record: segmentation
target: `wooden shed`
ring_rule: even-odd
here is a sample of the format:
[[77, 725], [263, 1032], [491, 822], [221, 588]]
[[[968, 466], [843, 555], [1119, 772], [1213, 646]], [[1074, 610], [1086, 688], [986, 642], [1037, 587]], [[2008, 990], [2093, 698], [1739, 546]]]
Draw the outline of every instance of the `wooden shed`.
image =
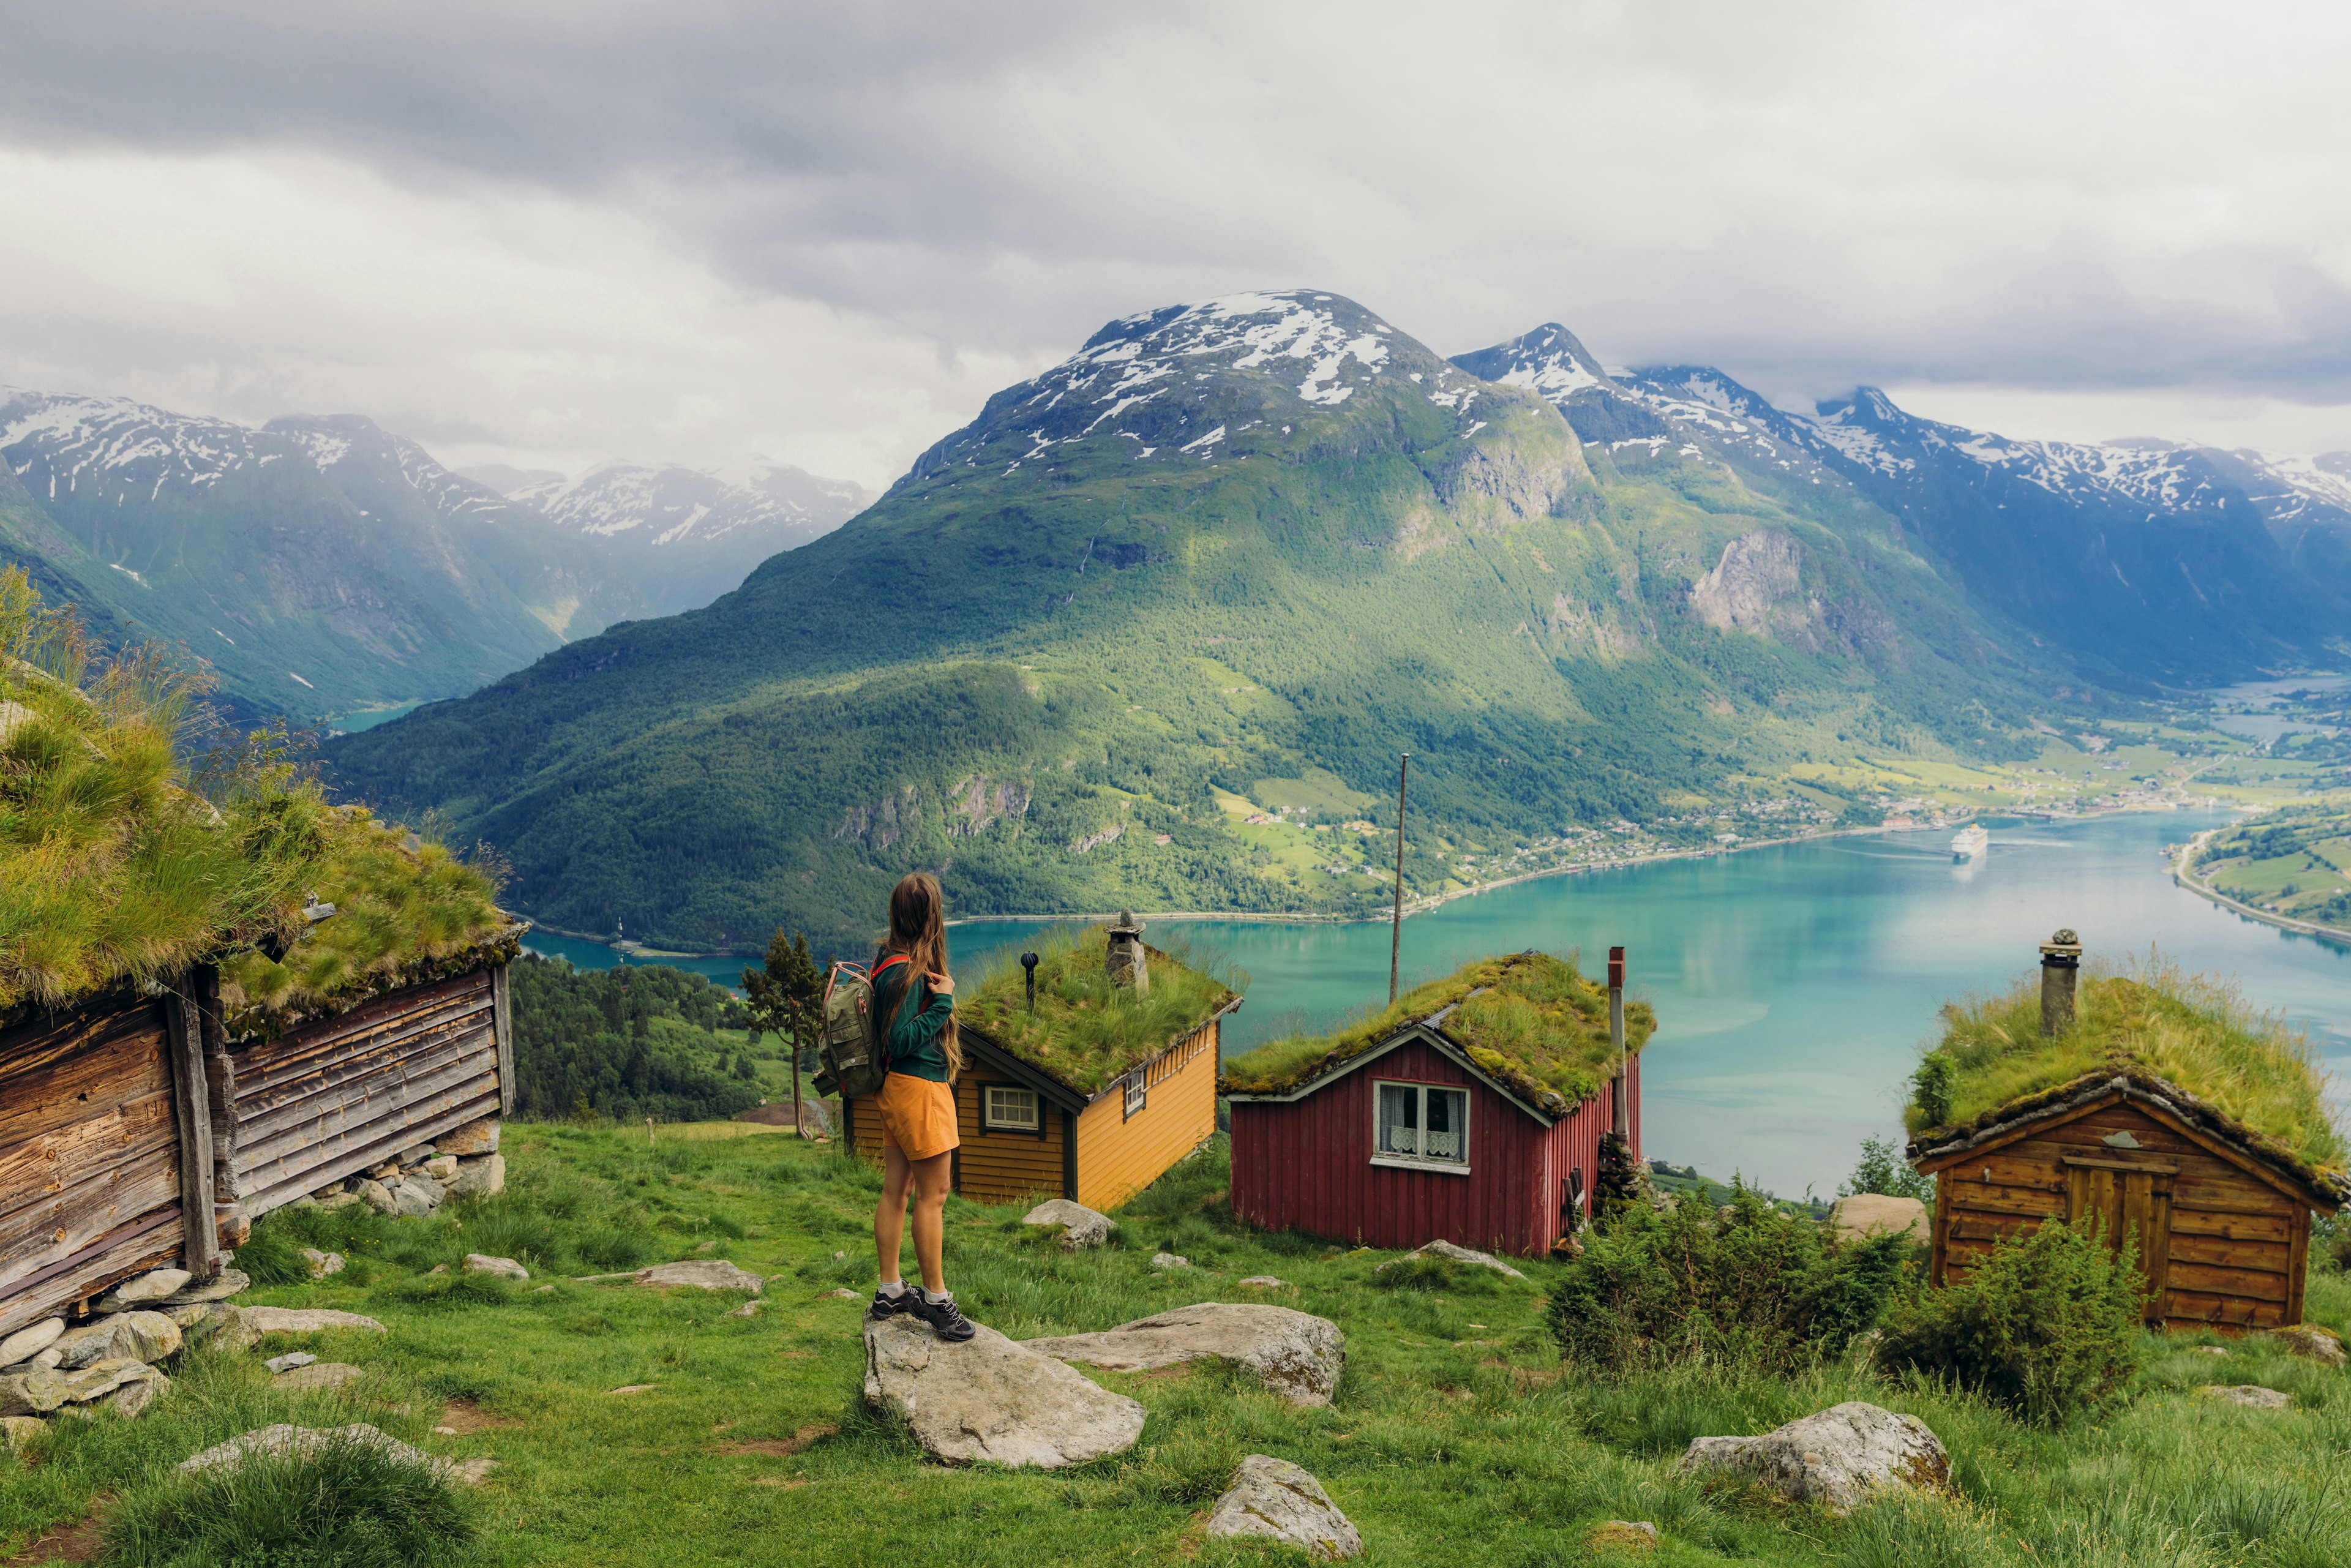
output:
[[1907, 1151], [1915, 1168], [1936, 1176], [1931, 1270], [1937, 1286], [1962, 1280], [2000, 1240], [2048, 1220], [2093, 1220], [2113, 1246], [2135, 1246], [2151, 1323], [2237, 1329], [2281, 1327], [2301, 1322], [2313, 1211], [2335, 1212], [2351, 1193], [2307, 1049], [2272, 1020], [2252, 1015], [2223, 990], [2174, 975], [2084, 979], [2076, 1009], [2062, 933], [2046, 1035], [2033, 1019], [2039, 988], [2030, 986], [1970, 1009], [1952, 1009], [1946, 1040], [1929, 1056], [1912, 1123], [1940, 1122], [1917, 1132]]
[[[1022, 967], [1007, 965], [991, 973], [958, 1008], [966, 1067], [955, 1086], [961, 1145], [953, 1162], [954, 1190], [985, 1203], [1062, 1196], [1102, 1212], [1121, 1205], [1214, 1135], [1221, 1020], [1240, 1005], [1240, 996], [1225, 983], [1139, 941], [1140, 924], [1126, 920], [1040, 943], [1033, 1011]], [[847, 1134], [861, 1153], [878, 1161], [883, 1148], [879, 1123], [871, 1106], [851, 1099], [842, 1104]], [[1114, 958], [1129, 966], [1113, 975]]]
[[1535, 1256], [1549, 1250], [1589, 1215], [1605, 1134], [1621, 1131], [1639, 1158], [1640, 1053], [1655, 1026], [1646, 1005], [1624, 1005], [1620, 971], [1607, 991], [1581, 977], [1573, 961], [1531, 952], [1473, 962], [1447, 978], [1415, 989], [1370, 1021], [1332, 1037], [1275, 1042], [1228, 1062], [1221, 1085], [1231, 1105], [1233, 1212], [1251, 1224], [1384, 1248], [1415, 1248], [1436, 1239], [1490, 1251]]

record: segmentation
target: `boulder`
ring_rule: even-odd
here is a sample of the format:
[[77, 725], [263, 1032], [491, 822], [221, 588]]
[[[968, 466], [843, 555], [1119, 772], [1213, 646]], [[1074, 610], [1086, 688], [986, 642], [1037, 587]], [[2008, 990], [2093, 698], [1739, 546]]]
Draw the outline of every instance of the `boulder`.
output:
[[465, 1255], [462, 1266], [463, 1271], [486, 1273], [516, 1281], [528, 1281], [530, 1277], [527, 1268], [515, 1260], [475, 1253]]
[[2206, 1385], [2198, 1390], [2199, 1395], [2205, 1398], [2251, 1408], [2273, 1410], [2289, 1408], [2291, 1402], [2289, 1396], [2283, 1392], [2255, 1385]]
[[[1447, 1259], [1459, 1263], [1484, 1267], [1511, 1278], [1523, 1281], [1526, 1277], [1522, 1272], [1502, 1262], [1489, 1254], [1463, 1248], [1447, 1241], [1439, 1239], [1427, 1242], [1405, 1257], [1422, 1256]], [[1374, 1272], [1382, 1272], [1404, 1260], [1395, 1259], [1382, 1263], [1375, 1268]]]
[[1128, 1450], [1141, 1435], [1145, 1413], [1141, 1404], [1102, 1388], [1062, 1363], [980, 1325], [971, 1340], [958, 1343], [940, 1343], [928, 1326], [904, 1314], [864, 1323], [866, 1356], [864, 1396], [871, 1405], [902, 1416], [929, 1455], [946, 1463], [985, 1461], [1055, 1469]]
[[383, 1215], [396, 1215], [399, 1211], [399, 1207], [391, 1191], [380, 1180], [371, 1177], [360, 1181], [354, 1189], [359, 1199]]
[[99, 1399], [130, 1383], [161, 1379], [162, 1375], [152, 1366], [130, 1358], [110, 1358], [78, 1370], [38, 1369], [22, 1374], [0, 1376], [0, 1416], [47, 1415], [69, 1405], [78, 1405]]
[[250, 1288], [251, 1281], [246, 1273], [233, 1268], [224, 1268], [211, 1280], [191, 1283], [154, 1304], [156, 1310], [164, 1311], [193, 1305], [206, 1304], [241, 1293]]
[[475, 1156], [495, 1154], [498, 1148], [500, 1124], [496, 1118], [482, 1118], [441, 1134], [434, 1140], [439, 1155], [445, 1156]]
[[308, 1247], [299, 1249], [308, 1265], [310, 1279], [320, 1280], [340, 1272], [346, 1267], [346, 1260], [340, 1254]]
[[432, 1179], [445, 1187], [455, 1177], [459, 1166], [458, 1159], [455, 1155], [444, 1154], [423, 1163], [423, 1173]]
[[26, 1416], [0, 1416], [0, 1451], [21, 1450], [25, 1445], [47, 1431], [47, 1424], [37, 1417]]
[[177, 1269], [160, 1269], [124, 1282], [95, 1301], [93, 1311], [103, 1313], [118, 1312], [132, 1307], [160, 1301], [173, 1296], [187, 1285], [192, 1276], [188, 1270]]
[[1312, 1474], [1293, 1463], [1266, 1455], [1251, 1455], [1242, 1459], [1228, 1490], [1218, 1498], [1206, 1529], [1208, 1536], [1265, 1538], [1300, 1548], [1321, 1560], [1353, 1558], [1363, 1552], [1362, 1537]]
[[1875, 1234], [1907, 1232], [1923, 1240], [1928, 1234], [1927, 1209], [1919, 1199], [1862, 1193], [1839, 1198], [1831, 1208], [1829, 1219], [1842, 1238], [1857, 1239]]
[[235, 1308], [236, 1326], [253, 1335], [263, 1335], [280, 1333], [312, 1333], [340, 1330], [353, 1330], [381, 1333], [387, 1331], [380, 1322], [361, 1314], [326, 1309], [293, 1309], [261, 1306]]
[[49, 1318], [0, 1339], [0, 1368], [11, 1367], [26, 1361], [50, 1346], [66, 1331], [63, 1318]]
[[756, 1295], [763, 1289], [764, 1278], [742, 1270], [724, 1260], [689, 1260], [653, 1266], [635, 1272], [632, 1282], [644, 1286], [693, 1286], [708, 1291], [742, 1290]]
[[319, 1362], [287, 1371], [274, 1379], [272, 1385], [277, 1389], [298, 1392], [334, 1388], [365, 1375], [363, 1367], [349, 1364]]
[[50, 1348], [57, 1352], [57, 1367], [69, 1372], [113, 1358], [153, 1363], [178, 1352], [183, 1341], [181, 1327], [170, 1317], [160, 1312], [141, 1310], [123, 1312], [97, 1319], [85, 1327], [66, 1331]]
[[398, 1214], [407, 1217], [421, 1217], [432, 1213], [444, 1200], [446, 1195], [439, 1184], [420, 1173], [402, 1176], [397, 1187], [391, 1190]]
[[496, 1195], [504, 1190], [506, 1165], [502, 1155], [491, 1154], [484, 1156], [460, 1160], [457, 1171], [449, 1186], [451, 1195], [468, 1197], [482, 1197]]
[[360, 1423], [338, 1428], [310, 1429], [282, 1423], [248, 1432], [206, 1449], [179, 1463], [181, 1473], [193, 1474], [223, 1465], [235, 1466], [254, 1456], [274, 1458], [307, 1454], [336, 1442], [351, 1442], [380, 1449], [394, 1458], [447, 1476], [455, 1467], [392, 1438], [369, 1424]]
[[1061, 1226], [1061, 1246], [1072, 1252], [1103, 1245], [1115, 1225], [1105, 1216], [1066, 1198], [1056, 1198], [1039, 1204], [1025, 1216], [1025, 1224], [1044, 1227]]
[[1761, 1437], [1702, 1437], [1694, 1440], [1677, 1467], [1679, 1473], [1729, 1472], [1756, 1481], [1795, 1501], [1817, 1501], [1837, 1515], [1848, 1513], [1878, 1489], [1945, 1491], [1949, 1479], [1949, 1455], [1933, 1433], [1915, 1418], [1856, 1400], [1792, 1422]]
[[1190, 1268], [1190, 1260], [1186, 1257], [1162, 1251], [1155, 1254], [1151, 1260], [1151, 1267], [1156, 1270], [1174, 1270]]
[[1264, 1304], [1207, 1302], [1172, 1310], [1099, 1333], [1030, 1340], [1028, 1348], [1060, 1360], [1081, 1362], [1120, 1372], [1144, 1371], [1199, 1359], [1221, 1360], [1249, 1369], [1275, 1392], [1301, 1406], [1327, 1406], [1344, 1368], [1344, 1335], [1331, 1321], [1290, 1309]]
[[2304, 1322], [2273, 1331], [2272, 1337], [2292, 1354], [2337, 1367], [2346, 1366], [2347, 1356], [2343, 1338], [2333, 1331], [2319, 1325]]

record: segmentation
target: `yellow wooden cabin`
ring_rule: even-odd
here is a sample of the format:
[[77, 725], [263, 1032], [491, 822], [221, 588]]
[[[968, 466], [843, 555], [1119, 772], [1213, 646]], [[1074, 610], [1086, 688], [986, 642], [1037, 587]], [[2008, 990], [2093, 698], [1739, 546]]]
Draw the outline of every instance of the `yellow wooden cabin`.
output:
[[[989, 975], [957, 1009], [966, 1065], [955, 1087], [961, 1144], [953, 1164], [953, 1190], [984, 1203], [1062, 1196], [1102, 1212], [1121, 1205], [1215, 1134], [1220, 1023], [1241, 1001], [1228, 985], [1142, 942], [1140, 923], [1123, 914], [1118, 921], [1040, 944], [1031, 1006], [1028, 971], [1008, 965]], [[880, 1120], [869, 1105], [844, 1102], [845, 1134], [869, 1159], [882, 1157]]]

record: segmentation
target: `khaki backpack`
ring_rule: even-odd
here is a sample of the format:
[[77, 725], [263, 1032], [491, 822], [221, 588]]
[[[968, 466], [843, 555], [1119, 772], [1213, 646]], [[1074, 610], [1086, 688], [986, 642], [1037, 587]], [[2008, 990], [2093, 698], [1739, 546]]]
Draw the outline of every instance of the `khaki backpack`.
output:
[[813, 1084], [820, 1095], [839, 1093], [847, 1099], [879, 1092], [888, 1071], [887, 1047], [872, 1015], [872, 982], [884, 969], [911, 961], [904, 955], [893, 955], [869, 971], [863, 966], [842, 960], [833, 964], [828, 977], [823, 1006], [823, 1027], [819, 1049], [820, 1067]]

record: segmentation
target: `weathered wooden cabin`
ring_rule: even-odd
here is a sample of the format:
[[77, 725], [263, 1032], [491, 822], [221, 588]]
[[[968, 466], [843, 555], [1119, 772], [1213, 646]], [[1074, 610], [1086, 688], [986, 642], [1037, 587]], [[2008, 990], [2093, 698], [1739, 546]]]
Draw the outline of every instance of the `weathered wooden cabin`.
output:
[[2313, 1211], [2334, 1213], [2351, 1195], [2340, 1148], [2305, 1050], [2272, 1021], [2250, 1017], [2220, 992], [2179, 977], [2094, 977], [2074, 984], [2079, 946], [2066, 931], [2044, 948], [2044, 982], [1974, 1008], [1951, 1010], [1949, 1032], [1921, 1073], [1925, 1083], [1911, 1108], [1910, 1163], [1937, 1177], [1930, 1270], [1938, 1286], [1963, 1280], [2001, 1240], [2048, 1220], [2095, 1220], [2111, 1245], [2133, 1244], [2146, 1286], [2145, 1317], [2154, 1323], [2236, 1330], [2285, 1326], [2301, 1322]]
[[[1240, 997], [1222, 982], [1141, 941], [1141, 924], [1123, 915], [1119, 921], [1045, 945], [1033, 971], [1001, 967], [958, 1007], [966, 1065], [955, 1087], [961, 1145], [952, 1164], [954, 1190], [983, 1202], [1061, 1196], [1103, 1212], [1123, 1203], [1213, 1136], [1217, 1129], [1216, 1082], [1222, 1019], [1240, 1005]], [[869, 1103], [843, 1102], [847, 1135], [867, 1158], [882, 1157], [880, 1121]]]
[[1620, 1130], [1639, 1159], [1640, 1054], [1656, 1021], [1646, 1005], [1624, 1003], [1620, 956], [1614, 960], [1607, 991], [1582, 977], [1572, 961], [1531, 952], [1472, 962], [1449, 977], [1415, 989], [1369, 1022], [1323, 1039], [1274, 1042], [1228, 1062], [1220, 1083], [1231, 1108], [1233, 1212], [1252, 1224], [1384, 1248], [1415, 1248], [1436, 1239], [1485, 1250], [1535, 1256], [1550, 1250], [1590, 1213], [1605, 1134]]

